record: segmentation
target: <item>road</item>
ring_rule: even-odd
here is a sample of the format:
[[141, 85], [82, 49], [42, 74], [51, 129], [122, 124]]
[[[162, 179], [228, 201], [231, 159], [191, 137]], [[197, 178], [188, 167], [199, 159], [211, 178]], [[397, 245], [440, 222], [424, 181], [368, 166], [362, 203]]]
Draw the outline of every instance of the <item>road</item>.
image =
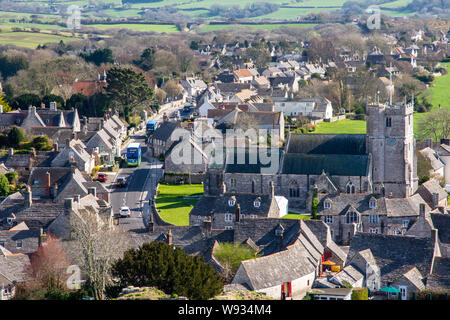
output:
[[[127, 218], [119, 218], [119, 226], [126, 230], [136, 230], [145, 228], [142, 217], [143, 210], [148, 210], [148, 204], [145, 204], [143, 200], [153, 199], [154, 191], [158, 182], [162, 177], [162, 163], [155, 158], [150, 157], [146, 155], [147, 151], [147, 147], [145, 143], [145, 129], [136, 133], [136, 135], [131, 137], [129, 143], [136, 142], [141, 144], [142, 158], [140, 167], [128, 167], [120, 169], [117, 175], [108, 178], [108, 186], [110, 193], [110, 202], [114, 213], [119, 213], [121, 207], [126, 206], [130, 208], [131, 216]], [[127, 186], [122, 188], [116, 187], [115, 182], [119, 176], [127, 178]], [[159, 113], [150, 118], [158, 121], [162, 120], [163, 113]], [[163, 111], [169, 116], [179, 108], [170, 108]], [[126, 145], [122, 152], [126, 152]]]

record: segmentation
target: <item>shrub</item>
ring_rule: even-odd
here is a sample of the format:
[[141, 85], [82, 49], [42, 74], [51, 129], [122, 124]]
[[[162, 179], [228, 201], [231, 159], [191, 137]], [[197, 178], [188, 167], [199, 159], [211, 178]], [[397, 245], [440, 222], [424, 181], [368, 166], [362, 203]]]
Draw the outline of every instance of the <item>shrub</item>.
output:
[[8, 180], [10, 184], [15, 185], [17, 183], [18, 179], [18, 173], [15, 171], [10, 171], [5, 174], [5, 175]]
[[366, 288], [356, 288], [358, 289], [353, 289], [351, 297], [351, 300], [368, 300], [368, 289]]
[[10, 192], [10, 187], [9, 182], [6, 176], [2, 174], [0, 174], [0, 196], [8, 196]]
[[147, 286], [154, 286], [170, 294], [176, 294], [187, 297], [190, 299], [209, 299], [220, 293], [223, 288], [223, 283], [216, 273], [213, 267], [209, 264], [205, 263], [201, 257], [188, 255], [182, 249], [160, 242], [156, 241], [151, 243], [145, 243], [140, 247], [136, 249], [130, 249], [125, 252], [123, 258], [118, 260], [112, 267], [112, 275], [117, 278], [120, 285], [125, 286], [132, 285], [140, 287]]

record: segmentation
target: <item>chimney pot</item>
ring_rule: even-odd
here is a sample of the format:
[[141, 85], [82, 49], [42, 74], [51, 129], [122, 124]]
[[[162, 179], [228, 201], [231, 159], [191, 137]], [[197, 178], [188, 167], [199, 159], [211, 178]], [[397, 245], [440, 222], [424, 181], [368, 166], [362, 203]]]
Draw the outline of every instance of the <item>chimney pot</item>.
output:
[[32, 193], [31, 188], [28, 184], [27, 186], [24, 194], [25, 196], [25, 203], [26, 207], [30, 208], [32, 204]]
[[168, 244], [171, 245], [173, 245], [173, 237], [171, 229], [169, 229], [168, 232], [167, 236], [168, 240]]

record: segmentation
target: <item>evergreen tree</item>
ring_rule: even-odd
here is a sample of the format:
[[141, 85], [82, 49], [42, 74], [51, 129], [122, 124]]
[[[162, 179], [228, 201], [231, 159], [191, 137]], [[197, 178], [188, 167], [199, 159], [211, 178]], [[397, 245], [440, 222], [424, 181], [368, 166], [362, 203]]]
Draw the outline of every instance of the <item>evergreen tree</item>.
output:
[[130, 114], [133, 109], [144, 106], [153, 99], [153, 90], [146, 81], [144, 75], [128, 67], [121, 67], [113, 66], [108, 72], [107, 80], [108, 84], [106, 91], [107, 98], [110, 98], [111, 104], [121, 112], [124, 116], [126, 121], [129, 122], [130, 118]]
[[25, 136], [23, 130], [17, 127], [18, 126], [13, 126], [9, 131], [7, 135], [8, 138], [8, 142], [9, 146], [16, 148], [20, 145], [20, 143], [25, 141]]
[[155, 241], [151, 243], [145, 243], [140, 247], [136, 249], [131, 249], [125, 252], [123, 258], [118, 260], [114, 265], [112, 271], [113, 276], [117, 277], [122, 287], [131, 285], [138, 286], [154, 286], [167, 293], [188, 297], [190, 299], [209, 299], [220, 293], [223, 287], [223, 283], [211, 265], [206, 263], [203, 259], [197, 256], [193, 257], [186, 254], [183, 250], [164, 243]]

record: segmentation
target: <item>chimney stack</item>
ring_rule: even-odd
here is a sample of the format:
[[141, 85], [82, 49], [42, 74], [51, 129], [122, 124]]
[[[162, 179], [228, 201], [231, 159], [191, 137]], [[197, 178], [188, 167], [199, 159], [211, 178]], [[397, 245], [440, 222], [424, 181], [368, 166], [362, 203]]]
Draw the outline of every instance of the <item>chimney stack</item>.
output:
[[50, 172], [47, 171], [46, 173], [45, 188], [45, 193], [47, 197], [50, 197], [51, 193], [50, 195], [51, 180], [51, 176]]
[[208, 216], [203, 222], [203, 226], [205, 230], [207, 235], [209, 235], [211, 231], [212, 227], [212, 225], [211, 216]]
[[57, 103], [53, 101], [54, 102], [50, 102], [50, 110], [53, 111], [57, 111]]
[[272, 181], [270, 181], [270, 192], [271, 198], [274, 198], [275, 197], [274, 186], [274, 182]]
[[88, 190], [88, 194], [91, 194], [95, 197], [97, 197], [96, 191], [96, 187], [89, 187]]
[[169, 245], [173, 245], [173, 237], [171, 229], [169, 229], [168, 232], [167, 236], [167, 240]]
[[32, 204], [32, 193], [31, 188], [28, 184], [26, 187], [25, 193], [24, 191], [25, 204], [27, 208], [30, 208]]
[[431, 229], [431, 240], [433, 244], [437, 243], [438, 241], [438, 229]]
[[439, 199], [439, 194], [437, 193], [432, 193], [432, 210], [436, 209], [438, 205]]
[[236, 207], [235, 218], [235, 222], [240, 222], [241, 214], [241, 209], [239, 204], [237, 204]]
[[45, 109], [45, 103], [43, 102], [41, 102], [41, 108], [44, 109]]
[[225, 182], [222, 182], [221, 190], [221, 194], [225, 194], [226, 192], [226, 186]]
[[425, 217], [425, 205], [424, 203], [420, 203], [419, 206], [419, 216], [421, 217]]
[[9, 156], [13, 156], [14, 154], [14, 148], [9, 148], [9, 153], [8, 151]]

